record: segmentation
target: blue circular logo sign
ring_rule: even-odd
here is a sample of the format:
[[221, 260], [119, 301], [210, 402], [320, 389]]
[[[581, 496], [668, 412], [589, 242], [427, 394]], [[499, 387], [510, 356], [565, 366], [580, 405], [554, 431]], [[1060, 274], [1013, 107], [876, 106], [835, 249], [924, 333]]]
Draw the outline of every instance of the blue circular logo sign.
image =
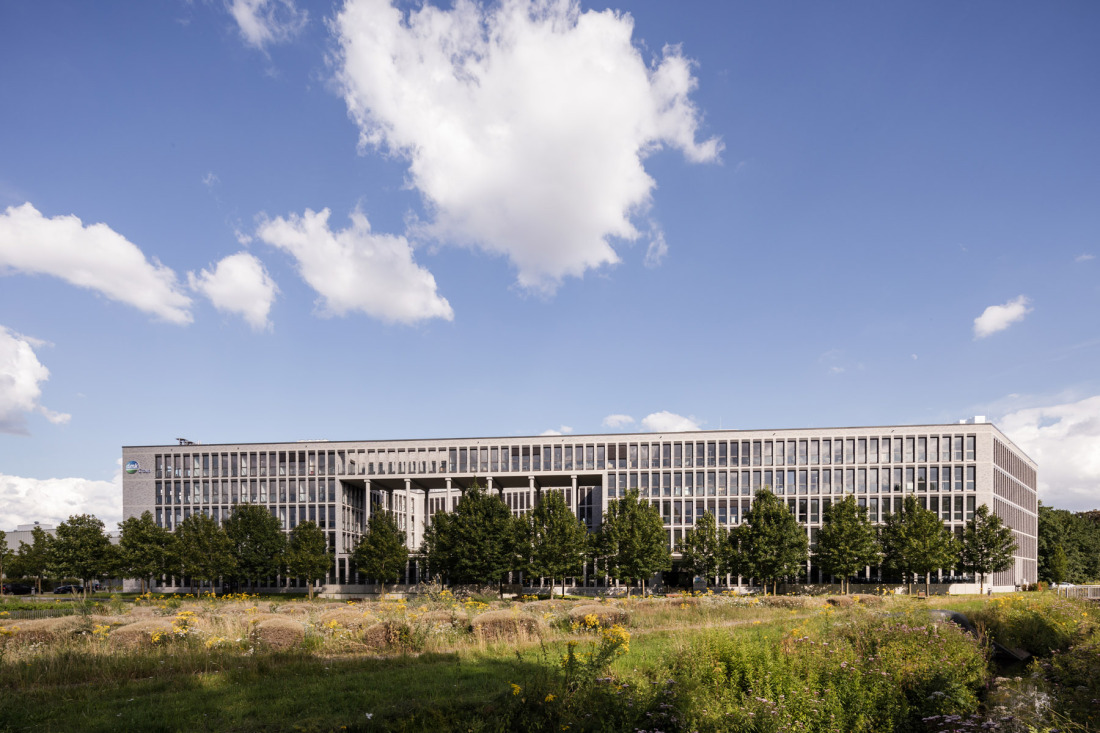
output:
[[130, 460], [125, 466], [125, 471], [129, 474], [134, 474], [138, 471], [139, 467], [139, 463], [135, 460]]

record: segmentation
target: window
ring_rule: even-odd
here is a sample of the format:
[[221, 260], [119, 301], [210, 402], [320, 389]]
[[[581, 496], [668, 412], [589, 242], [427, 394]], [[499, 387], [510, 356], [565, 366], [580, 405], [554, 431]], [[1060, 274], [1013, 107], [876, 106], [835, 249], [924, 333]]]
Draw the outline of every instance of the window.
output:
[[914, 438], [910, 437], [906, 437], [904, 440], [904, 462], [912, 462], [914, 459]]
[[[780, 466], [785, 465], [784, 449], [785, 443], [782, 441], [777, 441], [774, 445], [774, 464]], [[773, 445], [771, 441], [767, 441], [764, 445], [764, 465], [772, 465], [773, 453]]]
[[902, 453], [903, 449], [903, 442], [901, 438], [896, 438], [892, 440], [893, 446], [893, 462], [898, 463], [902, 462], [903, 457]]
[[877, 463], [879, 460], [878, 438], [869, 438], [868, 459], [870, 463]]
[[821, 472], [821, 494], [826, 495], [832, 493], [831, 480], [831, 470], [826, 469]]
[[917, 492], [926, 492], [928, 488], [927, 472], [927, 468], [923, 466], [917, 467]]
[[954, 466], [954, 490], [958, 492], [963, 491], [963, 475], [964, 468], [961, 466]]
[[867, 469], [863, 468], [857, 469], [856, 486], [856, 493], [863, 494], [867, 493]]
[[902, 468], [894, 468], [893, 471], [893, 488], [892, 486], [894, 492], [902, 492]]
[[874, 494], [879, 492], [879, 473], [878, 469], [873, 468], [869, 470], [868, 477], [868, 492]]
[[[595, 467], [594, 445], [587, 445], [585, 448], [585, 470], [593, 470]], [[578, 463], [579, 461], [579, 452], [580, 448], [578, 445]]]
[[833, 463], [838, 465], [842, 464], [844, 459], [843, 440], [839, 439], [833, 439]]
[[845, 469], [845, 493], [854, 493], [855, 487], [855, 469]]
[[725, 441], [718, 442], [718, 467], [727, 467], [727, 450], [728, 446]]
[[810, 489], [810, 493], [815, 495], [820, 493], [820, 471], [816, 469], [809, 470]]
[[963, 436], [954, 436], [954, 461], [959, 461], [963, 460]]
[[890, 462], [891, 450], [891, 439], [888, 437], [883, 437], [881, 443], [880, 462], [885, 463]]
[[786, 464], [790, 466], [796, 465], [796, 450], [797, 442], [793, 440], [787, 441], [786, 454]]
[[937, 492], [939, 488], [939, 466], [933, 466], [929, 468], [929, 492]]
[[976, 448], [976, 436], [972, 435], [968, 435], [966, 438], [966, 460], [970, 461], [975, 460]]
[[861, 438], [857, 440], [856, 447], [856, 463], [867, 463], [867, 438]]
[[741, 441], [741, 466], [750, 466], [750, 443], [747, 441]]
[[905, 469], [905, 488], [906, 492], [912, 492], [914, 489], [914, 470], [911, 466]]
[[807, 465], [808, 453], [808, 440], [800, 440], [798, 443], [798, 450], [797, 465], [803, 466]]
[[976, 485], [976, 466], [966, 466], [966, 490], [969, 492], [975, 491]]
[[819, 458], [820, 442], [819, 440], [810, 440], [810, 450], [809, 461], [811, 465], [816, 465], [820, 462]]
[[673, 467], [678, 468], [682, 467], [683, 449], [683, 443], [675, 443], [673, 447]]
[[683, 496], [683, 473], [678, 471], [673, 474], [673, 496]]
[[695, 467], [705, 467], [705, 457], [704, 453], [705, 449], [705, 443], [699, 441], [695, 446]]
[[715, 442], [712, 441], [707, 443], [706, 448], [706, 467], [716, 467], [717, 463], [716, 457], [717, 447]]
[[855, 463], [855, 440], [850, 438], [844, 441], [844, 462], [849, 465]]
[[762, 445], [760, 441], [755, 441], [752, 445], [752, 466], [760, 466], [762, 461]]
[[672, 448], [670, 443], [664, 443], [662, 447], [662, 468], [670, 468], [672, 464]]
[[639, 448], [638, 444], [630, 444], [629, 449], [629, 468], [634, 469], [638, 468]]
[[917, 442], [916, 461], [923, 462], [927, 460], [927, 439], [924, 437], [918, 437]]
[[564, 470], [573, 470], [573, 447], [570, 445], [565, 445], [565, 457]]

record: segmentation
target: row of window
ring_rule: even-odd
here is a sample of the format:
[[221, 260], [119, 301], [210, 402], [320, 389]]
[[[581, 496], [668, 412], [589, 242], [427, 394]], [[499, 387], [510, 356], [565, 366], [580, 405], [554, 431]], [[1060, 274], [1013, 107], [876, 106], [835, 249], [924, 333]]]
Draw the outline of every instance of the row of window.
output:
[[1033, 491], [1036, 491], [1036, 471], [1014, 452], [1003, 443], [995, 438], [993, 454], [994, 464], [1002, 469]]
[[638, 490], [642, 496], [697, 496], [753, 495], [765, 486], [778, 495], [901, 492], [976, 491], [976, 465], [875, 468], [811, 469], [734, 471], [636, 472], [612, 473], [608, 475], [607, 495], [612, 498], [625, 496], [627, 490]]
[[[310, 521], [325, 529], [336, 527], [336, 507], [332, 505], [316, 505], [302, 506], [290, 505], [292, 506], [269, 507], [271, 514], [280, 520], [283, 531], [293, 529], [301, 522]], [[232, 513], [232, 508], [223, 509], [217, 506], [192, 508], [188, 507], [164, 508], [156, 508], [155, 515], [157, 526], [174, 529], [193, 514], [203, 514], [219, 522], [228, 519]]]
[[[719, 525], [738, 525], [753, 503], [750, 499], [669, 500], [655, 499], [649, 502], [658, 509], [666, 525], [693, 525], [706, 511], [714, 515]], [[918, 498], [918, 504], [934, 513], [944, 521], [969, 521], [973, 516], [976, 505], [976, 496], [927, 496]], [[831, 504], [831, 498], [811, 499], [787, 499], [788, 508], [802, 524], [820, 524], [824, 512]], [[884, 521], [889, 514], [902, 511], [903, 497], [868, 497], [856, 499], [858, 505], [872, 522]]]
[[155, 478], [286, 476], [382, 475], [416, 473], [468, 473], [634, 469], [698, 467], [842, 465], [976, 460], [976, 435], [929, 435], [810, 439], [726, 440], [640, 443], [607, 443], [552, 445], [509, 445], [465, 447], [265, 451], [258, 452], [155, 454]]

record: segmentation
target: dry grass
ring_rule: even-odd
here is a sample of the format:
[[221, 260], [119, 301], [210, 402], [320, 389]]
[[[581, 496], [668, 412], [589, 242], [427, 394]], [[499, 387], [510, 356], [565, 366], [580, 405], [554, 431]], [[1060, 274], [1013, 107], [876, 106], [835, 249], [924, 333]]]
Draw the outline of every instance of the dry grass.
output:
[[19, 643], [26, 644], [58, 642], [90, 629], [89, 623], [79, 616], [66, 616], [56, 618], [20, 621], [7, 624], [3, 627], [12, 632], [12, 638]]
[[574, 623], [585, 623], [587, 617], [594, 616], [597, 620], [600, 627], [609, 627], [616, 624], [625, 624], [629, 621], [630, 613], [622, 607], [607, 604], [585, 604], [570, 609], [569, 618]]
[[536, 618], [516, 611], [499, 610], [482, 613], [473, 619], [472, 626], [475, 637], [484, 642], [506, 641], [519, 642], [534, 640], [539, 637], [539, 623]]
[[153, 638], [155, 634], [169, 634], [172, 630], [172, 623], [167, 619], [153, 619], [145, 618], [112, 630], [108, 636], [108, 642], [113, 648], [122, 649], [134, 649], [153, 645]]
[[817, 608], [821, 607], [825, 604], [820, 598], [807, 596], [767, 596], [760, 599], [761, 605], [774, 608], [800, 609]]
[[265, 618], [255, 625], [254, 634], [257, 641], [268, 648], [279, 651], [295, 648], [301, 645], [305, 637], [305, 630], [302, 622], [283, 616]]
[[354, 631], [362, 630], [375, 623], [368, 612], [347, 606], [342, 606], [322, 612], [319, 619], [321, 625], [329, 625], [335, 622], [339, 627]]
[[886, 599], [880, 596], [869, 594], [855, 594], [851, 596], [854, 602], [866, 606], [873, 607], [877, 607], [885, 605]]

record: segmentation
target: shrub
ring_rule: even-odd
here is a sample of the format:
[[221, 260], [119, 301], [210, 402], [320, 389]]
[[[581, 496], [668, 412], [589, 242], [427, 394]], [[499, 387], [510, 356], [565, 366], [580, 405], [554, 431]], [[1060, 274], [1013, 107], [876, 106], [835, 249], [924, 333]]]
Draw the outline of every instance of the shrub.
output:
[[253, 633], [256, 640], [268, 648], [278, 651], [282, 651], [295, 648], [301, 645], [305, 638], [305, 630], [302, 623], [286, 618], [276, 617], [261, 620], [255, 627]]
[[826, 599], [828, 605], [839, 608], [847, 608], [852, 606], [855, 602], [854, 598], [847, 596], [833, 596]]
[[569, 618], [574, 627], [585, 627], [589, 628], [602, 627], [606, 628], [618, 624], [625, 624], [629, 621], [630, 613], [621, 607], [602, 604], [585, 604], [569, 609]]
[[1024, 649], [1034, 655], [1045, 656], [1056, 650], [1066, 649], [1095, 626], [1095, 621], [1089, 615], [1083, 603], [1069, 600], [1046, 597], [1023, 597], [1013, 595], [994, 599], [972, 614], [970, 618], [985, 636], [1007, 647]]
[[162, 619], [144, 619], [112, 630], [108, 635], [108, 643], [113, 647], [121, 649], [134, 649], [154, 645], [153, 639], [159, 635], [165, 639], [172, 631], [172, 622]]
[[526, 641], [538, 638], [539, 624], [535, 618], [512, 611], [490, 611], [477, 616], [472, 623], [474, 635], [480, 640], [489, 642], [500, 641], [510, 641], [517, 642]]
[[768, 607], [792, 609], [801, 609], [817, 607], [823, 604], [818, 598], [802, 596], [767, 596], [760, 599], [760, 604]]
[[86, 631], [90, 631], [90, 626], [86, 620], [79, 616], [66, 616], [57, 618], [21, 621], [8, 627], [12, 632], [11, 637], [13, 641], [27, 644], [56, 642]]

